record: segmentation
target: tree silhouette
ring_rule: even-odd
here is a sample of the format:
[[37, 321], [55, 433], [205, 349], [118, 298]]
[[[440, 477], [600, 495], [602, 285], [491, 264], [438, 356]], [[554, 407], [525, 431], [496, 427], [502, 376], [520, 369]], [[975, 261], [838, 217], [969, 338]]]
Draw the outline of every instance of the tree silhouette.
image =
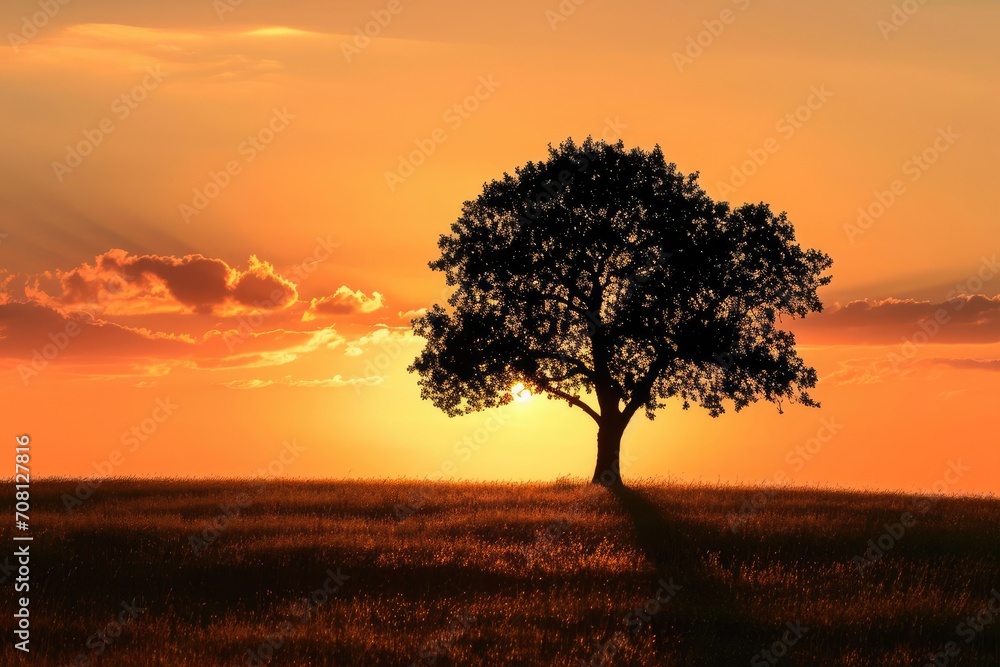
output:
[[801, 317], [823, 308], [816, 291], [831, 280], [823, 274], [833, 261], [820, 251], [800, 249], [785, 213], [776, 216], [764, 203], [735, 207], [711, 200], [697, 184], [697, 173], [685, 176], [665, 160], [659, 145], [649, 152], [587, 138], [579, 147], [570, 139], [549, 150], [548, 160], [529, 163], [485, 186], [476, 200], [465, 202], [461, 216], [440, 240], [441, 257], [429, 265], [457, 289], [449, 299], [450, 311], [438, 305], [412, 323], [415, 333], [428, 341], [408, 370], [418, 373], [422, 397], [452, 416], [510, 403], [512, 386], [518, 383], [582, 410], [598, 423], [597, 458], [593, 482], [620, 485], [619, 455], [621, 436], [639, 409], [651, 420], [668, 398], [678, 397], [686, 410], [694, 402], [718, 417], [730, 402], [736, 411], [760, 399], [819, 407], [806, 390], [815, 386], [817, 375], [796, 353], [793, 334], [777, 327], [781, 316]]

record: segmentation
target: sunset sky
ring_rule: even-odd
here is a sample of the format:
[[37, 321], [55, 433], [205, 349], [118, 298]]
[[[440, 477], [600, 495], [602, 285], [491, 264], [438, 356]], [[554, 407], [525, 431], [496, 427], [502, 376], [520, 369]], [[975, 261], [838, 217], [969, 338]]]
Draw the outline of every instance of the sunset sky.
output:
[[751, 0], [682, 2], [382, 0], [351, 3], [199, 0], [152, 4], [102, 0], [11, 1], [0, 6], [0, 103], [4, 157], [0, 165], [0, 394], [7, 436], [30, 433], [38, 475], [236, 476], [271, 468], [289, 477], [430, 477], [520, 480], [590, 475], [595, 453], [594, 423], [578, 409], [535, 397], [489, 413], [450, 419], [420, 399], [415, 377], [404, 370], [422, 346], [409, 332], [409, 319], [446, 296], [442, 276], [427, 269], [439, 237], [486, 182], [546, 154], [547, 144], [590, 135], [648, 149], [658, 144], [683, 173], [698, 171], [708, 195], [737, 204], [764, 201], [789, 214], [802, 244], [832, 255], [834, 282], [821, 292], [827, 310], [794, 324], [802, 357], [819, 371], [818, 409], [761, 404], [717, 419], [673, 404], [649, 423], [639, 416], [625, 435], [624, 476], [732, 483], [768, 482], [781, 472], [797, 484], [915, 490], [937, 487], [960, 493], [1000, 491], [996, 406], [1000, 395], [1000, 232], [995, 203], [1000, 107], [1000, 5], [980, 0], [914, 3], [862, 0], [820, 4]]

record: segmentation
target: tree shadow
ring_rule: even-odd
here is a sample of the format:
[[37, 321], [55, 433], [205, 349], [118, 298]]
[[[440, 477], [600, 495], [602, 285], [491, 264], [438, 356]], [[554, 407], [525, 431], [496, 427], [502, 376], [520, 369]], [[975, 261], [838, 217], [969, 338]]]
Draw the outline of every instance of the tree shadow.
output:
[[682, 571], [686, 574], [699, 562], [701, 557], [694, 544], [685, 538], [695, 537], [691, 534], [696, 528], [694, 523], [675, 515], [670, 515], [640, 491], [621, 485], [608, 487], [609, 491], [629, 518], [632, 524], [637, 547], [661, 576]]
[[[656, 580], [651, 578], [643, 631], [652, 631], [657, 649], [677, 660], [677, 664], [728, 665], [746, 661], [769, 635], [752, 626], [748, 627], [744, 615], [746, 611], [735, 598], [732, 586], [719, 576], [710, 563], [711, 546], [719, 539], [705, 523], [684, 515], [679, 505], [675, 514], [670, 513], [670, 503], [657, 504], [647, 492], [619, 485], [607, 488], [631, 522], [636, 546], [656, 572]], [[665, 584], [675, 584], [676, 591], [667, 602], [660, 604], [653, 602]], [[719, 642], [720, 634], [728, 640]]]

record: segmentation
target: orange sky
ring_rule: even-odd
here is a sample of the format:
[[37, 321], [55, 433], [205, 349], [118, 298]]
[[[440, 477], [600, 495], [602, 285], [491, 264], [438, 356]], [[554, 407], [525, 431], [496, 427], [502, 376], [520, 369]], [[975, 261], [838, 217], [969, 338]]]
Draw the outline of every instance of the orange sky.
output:
[[421, 346], [406, 328], [412, 313], [442, 300], [442, 277], [428, 270], [438, 238], [485, 182], [545, 153], [547, 143], [591, 135], [664, 151], [685, 172], [698, 171], [709, 195], [735, 203], [763, 200], [789, 214], [804, 244], [834, 257], [834, 282], [822, 292], [828, 311], [796, 324], [802, 356], [820, 372], [819, 409], [791, 408], [781, 415], [768, 403], [717, 419], [672, 405], [652, 423], [637, 419], [625, 436], [625, 476], [754, 483], [785, 472], [795, 483], [912, 490], [930, 487], [957, 461], [968, 467], [949, 492], [1000, 491], [994, 410], [1000, 391], [1000, 229], [989, 197], [996, 175], [1000, 6], [975, 0], [923, 4], [912, 16], [893, 12], [893, 2], [778, 3], [749, 0], [710, 2], [512, 2], [489, 5], [428, 0], [342, 3], [189, 0], [148, 7], [122, 1], [54, 2], [51, 18], [34, 2], [7, 2], [0, 10], [7, 43], [0, 51], [3, 157], [0, 177], [0, 394], [7, 433], [33, 435], [35, 474], [85, 475], [100, 467], [121, 475], [244, 475], [272, 465], [290, 476], [546, 479], [590, 473], [595, 452], [594, 425], [582, 412], [537, 398], [490, 413], [450, 419], [423, 402], [407, 366]]

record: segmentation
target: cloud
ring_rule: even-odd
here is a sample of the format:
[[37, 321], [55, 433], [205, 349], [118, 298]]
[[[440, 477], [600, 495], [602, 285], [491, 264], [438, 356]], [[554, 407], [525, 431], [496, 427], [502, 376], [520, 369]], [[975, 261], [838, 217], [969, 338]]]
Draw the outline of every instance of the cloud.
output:
[[224, 386], [235, 389], [254, 389], [267, 387], [273, 385], [275, 381], [271, 380], [250, 379], [248, 380], [238, 380], [222, 383], [220, 383]]
[[[275, 49], [266, 49], [261, 36], [230, 31], [170, 29], [121, 24], [85, 23], [68, 26], [57, 32], [48, 32], [32, 42], [31, 49], [24, 49], [23, 54], [31, 65], [48, 68], [67, 63], [86, 63], [112, 70], [132, 64], [149, 65], [163, 64], [168, 74], [228, 81], [260, 77], [283, 69], [281, 62], [275, 59]], [[282, 50], [291, 54], [297, 52], [287, 47]]]
[[[19, 276], [0, 270], [0, 365], [22, 370], [32, 377], [50, 366], [94, 379], [157, 378], [178, 369], [223, 371], [244, 368], [262, 368], [290, 364], [305, 355], [346, 346], [347, 339], [326, 320], [307, 323], [318, 313], [371, 313], [384, 307], [383, 295], [374, 291], [371, 296], [343, 287], [325, 298], [300, 301], [297, 285], [259, 257], [251, 255], [245, 267], [230, 266], [223, 260], [199, 255], [136, 255], [114, 248], [71, 269]], [[371, 332], [356, 339], [347, 356], [361, 356], [363, 346], [400, 334], [358, 323], [349, 323], [358, 333]], [[338, 386], [342, 383], [357, 384], [361, 379], [338, 376], [321, 380], [290, 380], [282, 383], [291, 386]]]
[[289, 375], [278, 381], [254, 379], [246, 380], [239, 380], [221, 383], [225, 386], [235, 389], [257, 389], [277, 385], [306, 388], [337, 388], [351, 386], [372, 386], [380, 384], [385, 380], [380, 376], [375, 376], [356, 378], [346, 378], [338, 374], [331, 378], [307, 380], [293, 380]]
[[240, 35], [250, 37], [311, 37], [324, 36], [319, 33], [281, 26], [271, 26], [242, 32]]
[[911, 341], [921, 344], [932, 343], [992, 343], [1000, 341], [1000, 296], [962, 295], [942, 302], [920, 301], [907, 299], [859, 300], [807, 318], [794, 324], [793, 328], [803, 341], [817, 342], [855, 343], [873, 345]]
[[97, 319], [85, 312], [63, 313], [38, 303], [8, 302], [0, 305], [0, 358], [29, 359], [39, 353], [43, 358], [97, 356], [104, 358], [126, 358], [131, 356], [180, 358], [186, 356], [196, 342], [191, 336], [175, 335], [129, 327]]
[[241, 304], [264, 309], [282, 308], [294, 302], [297, 298], [296, 286], [290, 281], [276, 274], [273, 266], [266, 262], [260, 261], [257, 257], [252, 255], [249, 264], [249, 269], [237, 278], [232, 290], [232, 297]]
[[270, 310], [286, 308], [297, 300], [296, 284], [278, 274], [272, 265], [252, 255], [245, 271], [232, 267], [222, 260], [196, 254], [179, 257], [151, 255], [134, 256], [121, 249], [112, 249], [96, 257], [93, 264], [85, 263], [71, 270], [48, 272], [26, 278], [24, 291], [28, 298], [62, 312], [84, 309], [108, 315], [123, 315], [161, 313], [211, 313], [217, 311], [237, 311]]
[[348, 286], [341, 286], [333, 295], [312, 299], [309, 307], [303, 316], [303, 321], [310, 321], [315, 319], [320, 315], [371, 313], [384, 307], [384, 299], [382, 294], [378, 292], [373, 292], [371, 297], [366, 296], [362, 291], [352, 291]]
[[402, 345], [412, 344], [421, 342], [409, 327], [390, 327], [383, 325], [377, 325], [375, 330], [356, 339], [347, 342], [344, 353], [348, 356], [361, 356], [369, 346], [377, 346], [391, 356], [397, 356], [402, 353]]
[[292, 331], [281, 329], [250, 333], [246, 329], [214, 330], [207, 332], [202, 339], [208, 356], [199, 360], [200, 367], [228, 368], [272, 366], [290, 363], [305, 354], [319, 350], [333, 349], [344, 343], [345, 339], [330, 326], [310, 331]]
[[339, 347], [346, 340], [330, 326], [308, 331], [273, 330], [256, 332], [243, 329], [211, 330], [201, 335], [173, 334], [124, 325], [97, 318], [85, 312], [65, 313], [38, 303], [7, 302], [0, 305], [0, 361], [18, 368], [23, 377], [36, 375], [51, 365], [72, 367], [88, 374], [103, 376], [139, 375], [153, 377], [167, 374], [174, 368], [215, 369], [263, 367], [287, 364], [310, 352]]
[[290, 381], [288, 385], [298, 387], [308, 387], [312, 388], [317, 387], [327, 388], [332, 387], [339, 387], [359, 385], [368, 386], [381, 384], [384, 379], [380, 376], [374, 376], [359, 378], [350, 378], [346, 379], [338, 374], [332, 378], [317, 380], [304, 380]]
[[941, 365], [959, 369], [1000, 372], [1000, 359], [983, 359], [961, 358], [933, 358], [924, 361], [937, 365]]
[[894, 377], [902, 377], [912, 369], [895, 367], [885, 358], [870, 358], [868, 359], [853, 359], [840, 362], [838, 370], [820, 378], [820, 384], [831, 384], [838, 386], [852, 384], [865, 385], [881, 383]]
[[964, 401], [981, 396], [989, 396], [990, 393], [980, 388], [964, 388], [940, 392], [936, 397], [948, 400], [960, 400]]
[[427, 312], [427, 308], [420, 308], [418, 309], [413, 309], [405, 311], [398, 311], [398, 315], [399, 319], [408, 322], [414, 319], [425, 316]]
[[907, 377], [926, 376], [936, 368], [944, 367], [961, 370], [969, 370], [993, 372], [1000, 372], [1000, 359], [990, 359], [930, 357], [908, 360], [893, 352], [882, 357], [853, 359], [840, 362], [837, 370], [821, 378], [821, 382], [839, 386], [851, 384], [863, 385], [874, 384]]

